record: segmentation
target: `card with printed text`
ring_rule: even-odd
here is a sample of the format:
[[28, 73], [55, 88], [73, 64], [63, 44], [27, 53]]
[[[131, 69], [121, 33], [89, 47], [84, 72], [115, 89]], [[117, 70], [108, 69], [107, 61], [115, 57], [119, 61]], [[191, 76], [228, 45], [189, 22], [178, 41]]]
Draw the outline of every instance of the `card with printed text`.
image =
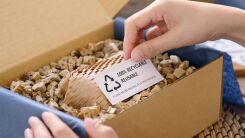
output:
[[119, 64], [114, 65], [104, 70], [100, 73], [98, 74], [94, 77], [97, 84], [112, 105], [116, 104], [141, 91], [157, 83], [163, 79], [162, 75], [161, 75], [149, 59], [148, 60], [144, 60], [140, 62], [134, 62], [131, 60], [127, 60]]

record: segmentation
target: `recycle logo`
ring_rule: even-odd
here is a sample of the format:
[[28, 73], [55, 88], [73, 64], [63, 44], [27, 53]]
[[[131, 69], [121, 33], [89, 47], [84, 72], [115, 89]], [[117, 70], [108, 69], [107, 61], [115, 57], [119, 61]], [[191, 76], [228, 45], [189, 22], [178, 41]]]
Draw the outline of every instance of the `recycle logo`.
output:
[[[104, 83], [105, 87], [105, 88], [107, 92], [111, 92], [120, 88], [121, 86], [121, 84], [117, 81], [113, 80], [115, 79], [107, 75], [105, 75], [104, 79], [105, 81], [105, 85]], [[111, 86], [112, 85], [113, 83], [113, 86]], [[110, 83], [110, 86], [109, 85]]]

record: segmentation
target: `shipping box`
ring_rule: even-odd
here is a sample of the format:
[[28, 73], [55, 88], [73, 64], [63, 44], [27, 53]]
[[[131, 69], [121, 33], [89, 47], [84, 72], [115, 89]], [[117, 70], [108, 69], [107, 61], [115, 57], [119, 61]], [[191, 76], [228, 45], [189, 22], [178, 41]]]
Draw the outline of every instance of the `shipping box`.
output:
[[[94, 42], [114, 37], [113, 22], [113, 17], [128, 0], [68, 0], [59, 0], [47, 1], [29, 0], [23, 1], [13, 0], [11, 1], [0, 1], [0, 76], [0, 85], [7, 87], [11, 81], [28, 71], [37, 69], [44, 65], [57, 60], [66, 55], [73, 49], [84, 47], [89, 42]], [[113, 127], [120, 137], [142, 137], [189, 137], [193, 136], [218, 120], [221, 114], [222, 84], [223, 56], [221, 55], [208, 63], [189, 76], [180, 80], [148, 98], [119, 115], [104, 123]], [[0, 137], [4, 136], [13, 137], [15, 132], [17, 134], [24, 130], [23, 126], [15, 128], [13, 120], [18, 119], [27, 126], [27, 117], [20, 119], [20, 110], [25, 106], [29, 106], [35, 110], [35, 108], [48, 109], [38, 103], [34, 102], [26, 102], [25, 105], [20, 102], [16, 107], [18, 110], [14, 111], [15, 116], [5, 110], [8, 105], [0, 105], [1, 131]], [[6, 98], [12, 97], [23, 102], [28, 100], [19, 95], [5, 94]], [[71, 121], [82, 122], [75, 118]], [[3, 128], [8, 128], [13, 127], [13, 130]], [[16, 122], [17, 126], [21, 122]]]

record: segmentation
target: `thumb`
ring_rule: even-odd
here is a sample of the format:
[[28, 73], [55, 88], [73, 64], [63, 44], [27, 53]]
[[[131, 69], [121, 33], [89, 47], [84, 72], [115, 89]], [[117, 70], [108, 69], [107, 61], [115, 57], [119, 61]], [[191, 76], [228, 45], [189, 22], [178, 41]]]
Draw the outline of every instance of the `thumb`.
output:
[[149, 40], [139, 44], [132, 50], [131, 55], [132, 60], [137, 62], [142, 61], [142, 60], [151, 58], [157, 55], [158, 54], [171, 49], [176, 48], [181, 46], [180, 40], [178, 40], [178, 34], [176, 31], [172, 30], [170, 31], [169, 31], [164, 34]]
[[90, 118], [86, 118], [85, 121], [85, 128], [89, 136], [89, 137], [94, 138], [117, 138], [117, 136], [114, 130], [110, 127], [103, 125], [98, 122], [93, 120]]

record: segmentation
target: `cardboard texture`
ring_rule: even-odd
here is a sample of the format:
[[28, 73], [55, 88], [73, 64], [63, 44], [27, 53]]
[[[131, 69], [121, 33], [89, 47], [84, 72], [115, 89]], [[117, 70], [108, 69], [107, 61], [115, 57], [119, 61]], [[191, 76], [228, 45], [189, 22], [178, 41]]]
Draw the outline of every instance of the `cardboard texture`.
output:
[[[42, 65], [46, 64], [50, 61], [55, 60], [66, 54], [72, 49], [85, 45], [81, 37], [86, 37], [88, 33], [94, 31], [103, 26], [110, 24], [110, 29], [106, 28], [104, 34], [98, 35], [105, 38], [111, 36], [112, 36], [112, 20], [101, 4], [108, 1], [102, 1], [92, 0], [88, 1], [84, 0], [76, 0], [68, 1], [64, 0], [50, 1], [26, 0], [24, 3], [19, 1], [0, 1], [0, 18], [1, 20], [0, 25], [2, 29], [0, 31], [1, 38], [0, 39], [0, 56], [1, 54], [0, 63], [0, 84], [5, 85], [5, 86], [12, 80], [24, 72], [32, 69], [36, 69]], [[111, 14], [117, 10], [110, 7], [108, 2], [105, 6], [109, 6], [108, 9]], [[122, 0], [115, 2], [118, 5], [127, 0]], [[91, 37], [90, 41], [95, 41], [95, 38]], [[109, 4], [113, 5], [114, 1]], [[63, 48], [65, 47], [69, 47], [68, 49]], [[51, 53], [48, 56], [47, 53]]]
[[241, 77], [238, 77], [238, 79], [241, 90], [243, 97], [245, 97], [245, 76]]
[[245, 66], [235, 63], [233, 63], [233, 66], [237, 76], [245, 76]]
[[105, 9], [109, 16], [114, 17], [117, 13], [128, 1], [129, 0], [115, 0], [117, 1], [113, 0], [98, 0], [102, 3], [101, 4]]
[[222, 89], [221, 84], [222, 86], [222, 73], [223, 57], [219, 58], [208, 65], [199, 70], [188, 77], [178, 81], [172, 85], [153, 95], [147, 99], [136, 105], [114, 118], [106, 122], [106, 123], [114, 128], [120, 137], [125, 137], [129, 138], [138, 137], [153, 137], [162, 136], [170, 138], [176, 137], [188, 138], [193, 136], [202, 130], [202, 129], [207, 127], [219, 119], [221, 106], [220, 102], [222, 97], [221, 93]]
[[[127, 0], [110, 1], [104, 0], [92, 0], [88, 1], [84, 0], [74, 0], [68, 1], [64, 0], [48, 1], [27, 0], [23, 3], [16, 0], [14, 1], [0, 1], [0, 25], [2, 28], [0, 31], [1, 38], [0, 39], [0, 85], [6, 86], [14, 79], [18, 77], [22, 74], [30, 70], [34, 70], [50, 62], [54, 61], [67, 54], [73, 49], [83, 47], [89, 42], [93, 42], [106, 39], [105, 38], [113, 37], [113, 20], [111, 19]], [[116, 130], [120, 137], [157, 137], [161, 136], [170, 137], [190, 137], [199, 132], [219, 119], [221, 107], [221, 96], [223, 58], [220, 57], [191, 75], [166, 88], [165, 89], [126, 111], [113, 119], [106, 122], [106, 124], [110, 125]]]

